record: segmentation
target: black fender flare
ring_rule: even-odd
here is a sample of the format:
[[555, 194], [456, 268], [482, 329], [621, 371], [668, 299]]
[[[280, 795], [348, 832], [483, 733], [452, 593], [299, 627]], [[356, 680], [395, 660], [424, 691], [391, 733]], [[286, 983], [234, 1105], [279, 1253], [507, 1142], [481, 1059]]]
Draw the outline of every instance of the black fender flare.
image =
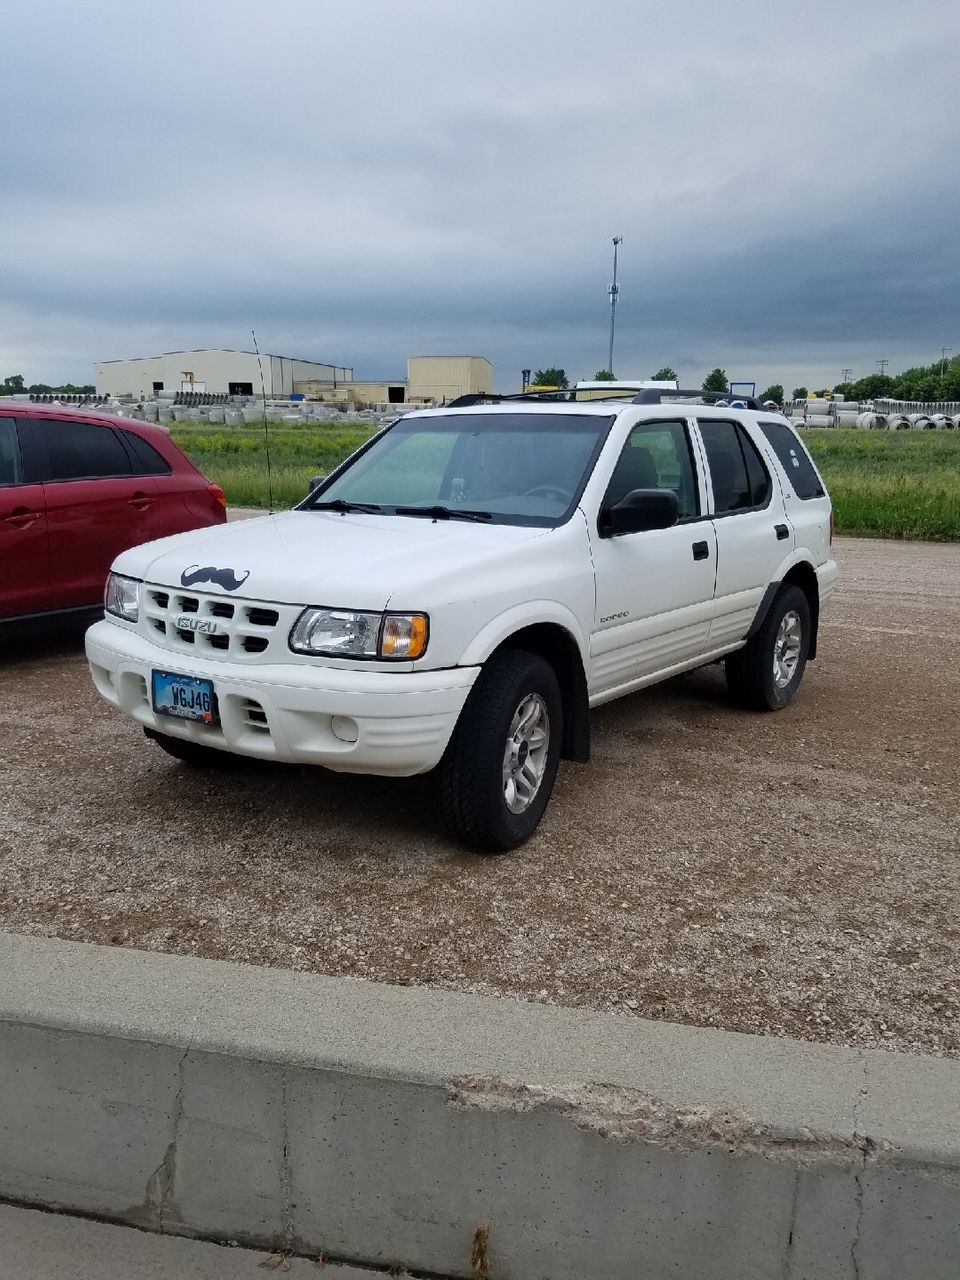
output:
[[763, 624], [776, 596], [783, 585], [782, 580], [774, 580], [766, 588], [759, 604], [753, 620], [745, 638], [749, 642], [759, 631]]
[[[757, 634], [762, 626], [777, 595], [784, 584], [784, 580], [773, 580], [765, 590], [745, 639], [747, 643]], [[817, 657], [817, 648], [819, 613], [818, 602], [811, 602], [811, 633], [809, 649], [807, 655], [809, 661]], [[786, 585], [796, 585], [790, 582]]]
[[565, 713], [561, 754], [563, 759], [581, 763], [589, 763], [591, 750], [591, 733], [589, 695], [586, 675], [578, 654], [572, 662], [566, 685], [564, 704]]

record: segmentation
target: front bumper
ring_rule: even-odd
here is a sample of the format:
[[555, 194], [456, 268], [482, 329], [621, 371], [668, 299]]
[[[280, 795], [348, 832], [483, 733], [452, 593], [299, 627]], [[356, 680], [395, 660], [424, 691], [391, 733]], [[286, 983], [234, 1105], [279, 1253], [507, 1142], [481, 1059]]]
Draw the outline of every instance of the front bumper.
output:
[[[203, 659], [157, 646], [137, 632], [105, 620], [93, 625], [86, 634], [86, 651], [94, 683], [106, 700], [155, 732], [242, 755], [285, 762], [321, 765], [336, 771], [401, 776], [425, 773], [438, 764], [480, 668], [466, 667], [437, 671], [367, 672], [300, 663], [251, 665]], [[151, 679], [154, 668], [212, 680], [219, 704], [220, 724], [209, 725], [156, 714], [152, 707]]]

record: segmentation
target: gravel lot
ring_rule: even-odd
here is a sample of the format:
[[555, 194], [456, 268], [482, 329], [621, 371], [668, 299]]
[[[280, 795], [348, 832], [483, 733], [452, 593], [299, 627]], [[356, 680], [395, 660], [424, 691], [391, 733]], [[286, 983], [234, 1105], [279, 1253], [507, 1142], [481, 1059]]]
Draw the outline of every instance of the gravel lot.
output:
[[598, 1008], [686, 1023], [960, 1057], [960, 677], [955, 659], [960, 620], [960, 546], [840, 540], [843, 586], [824, 619], [821, 650], [794, 705], [774, 717], [739, 712], [727, 705], [720, 668], [700, 671], [596, 711], [593, 765], [564, 765], [545, 823], [527, 847], [497, 860], [470, 855], [437, 835], [428, 781], [368, 780], [275, 766], [236, 776], [194, 773], [170, 760], [93, 693], [77, 635], [0, 641], [0, 929]]

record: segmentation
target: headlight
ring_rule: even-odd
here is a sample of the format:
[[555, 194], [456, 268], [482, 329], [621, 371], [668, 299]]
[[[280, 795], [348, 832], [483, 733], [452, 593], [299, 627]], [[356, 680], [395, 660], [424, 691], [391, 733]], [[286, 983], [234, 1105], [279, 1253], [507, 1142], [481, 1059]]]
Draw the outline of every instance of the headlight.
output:
[[425, 614], [385, 614], [323, 608], [308, 608], [301, 614], [290, 633], [289, 645], [295, 652], [345, 658], [411, 660], [421, 657], [425, 651], [428, 637], [428, 621]]
[[137, 622], [139, 610], [139, 581], [112, 573], [108, 577], [106, 586], [104, 607], [106, 612], [131, 622]]
[[290, 645], [295, 651], [346, 657], [373, 658], [377, 656], [379, 634], [382, 617], [379, 613], [366, 613], [328, 609], [306, 609], [291, 631]]

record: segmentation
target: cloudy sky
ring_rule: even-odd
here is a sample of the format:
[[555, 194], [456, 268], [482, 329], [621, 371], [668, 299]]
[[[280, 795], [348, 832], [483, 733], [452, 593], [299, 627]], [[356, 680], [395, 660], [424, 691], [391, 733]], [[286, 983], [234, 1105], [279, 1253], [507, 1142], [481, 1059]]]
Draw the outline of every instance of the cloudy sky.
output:
[[497, 388], [514, 388], [521, 368], [558, 364], [578, 378], [606, 365], [611, 236], [623, 235], [615, 369], [620, 376], [647, 376], [666, 362], [695, 384], [717, 363], [735, 378], [831, 385], [846, 365], [862, 377], [884, 356], [894, 370], [960, 347], [960, 110], [955, 106], [960, 19], [957, 0], [803, 0], [677, 0], [671, 5], [632, 0], [406, 0], [6, 0], [0, 82], [0, 376], [21, 371], [29, 382], [89, 381], [94, 361], [200, 347], [247, 347], [254, 326], [262, 349], [355, 366], [357, 377], [401, 377], [407, 354], [480, 353], [493, 360]]

